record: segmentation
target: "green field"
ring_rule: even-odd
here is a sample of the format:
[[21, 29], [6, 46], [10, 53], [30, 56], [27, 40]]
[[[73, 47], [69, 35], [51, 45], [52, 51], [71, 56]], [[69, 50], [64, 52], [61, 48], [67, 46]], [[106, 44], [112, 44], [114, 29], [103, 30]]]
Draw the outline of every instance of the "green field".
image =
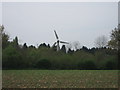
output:
[[118, 86], [118, 71], [116, 70], [3, 70], [2, 73], [2, 84], [3, 88], [117, 88]]

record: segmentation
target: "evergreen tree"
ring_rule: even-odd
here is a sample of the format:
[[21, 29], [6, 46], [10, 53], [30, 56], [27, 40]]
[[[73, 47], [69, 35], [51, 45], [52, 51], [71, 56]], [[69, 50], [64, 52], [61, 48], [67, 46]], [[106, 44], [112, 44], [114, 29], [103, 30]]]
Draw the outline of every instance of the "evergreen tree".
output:
[[111, 39], [108, 43], [108, 45], [110, 48], [117, 49], [117, 51], [120, 46], [119, 44], [120, 42], [120, 29], [116, 28], [113, 30], [112, 29], [111, 35]]
[[61, 49], [62, 52], [66, 53], [66, 49], [64, 44]]

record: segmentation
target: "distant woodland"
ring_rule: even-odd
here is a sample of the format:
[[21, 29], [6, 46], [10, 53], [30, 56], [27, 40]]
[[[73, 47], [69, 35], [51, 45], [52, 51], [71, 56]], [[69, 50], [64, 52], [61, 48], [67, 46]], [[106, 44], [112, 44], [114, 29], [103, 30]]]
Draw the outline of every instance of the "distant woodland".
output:
[[37, 69], [60, 70], [117, 70], [118, 68], [118, 56], [120, 36], [120, 30], [117, 28], [111, 31], [110, 41], [108, 41], [106, 45], [103, 44], [103, 40], [102, 40], [99, 38], [97, 42], [98, 46], [91, 48], [90, 49], [85, 46], [83, 46], [79, 49], [73, 50], [69, 49], [66, 53], [66, 49], [64, 44], [61, 49], [58, 51], [56, 51], [56, 46], [52, 47], [51, 48], [49, 44], [42, 43], [36, 48], [35, 46], [31, 45], [32, 46], [27, 46], [27, 42], [22, 45], [21, 46], [18, 42], [18, 38], [17, 36], [11, 41], [9, 41], [9, 35], [5, 33], [5, 30], [3, 26], [1, 26], [2, 45], [2, 68], [5, 69]]

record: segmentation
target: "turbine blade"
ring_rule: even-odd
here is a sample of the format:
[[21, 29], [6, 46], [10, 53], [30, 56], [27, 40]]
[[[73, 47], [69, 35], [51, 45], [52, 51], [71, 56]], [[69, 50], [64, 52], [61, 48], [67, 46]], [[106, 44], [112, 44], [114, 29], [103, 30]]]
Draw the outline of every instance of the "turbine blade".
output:
[[60, 41], [60, 43], [70, 44], [68, 42]]
[[54, 31], [56, 38], [57, 40], [58, 38], [58, 36], [55, 30]]
[[56, 42], [51, 46], [54, 47], [56, 43]]

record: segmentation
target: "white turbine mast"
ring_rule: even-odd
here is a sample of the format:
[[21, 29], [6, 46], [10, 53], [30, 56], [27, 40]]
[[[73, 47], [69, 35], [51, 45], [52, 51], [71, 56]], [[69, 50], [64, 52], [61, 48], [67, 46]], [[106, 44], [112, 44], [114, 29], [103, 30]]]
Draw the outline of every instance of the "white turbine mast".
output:
[[60, 49], [59, 43], [60, 45], [60, 43], [69, 44], [68, 42], [60, 41], [58, 36], [55, 30], [54, 29], [55, 36], [57, 40], [53, 45], [54, 47], [57, 43], [57, 51], [61, 50]]

